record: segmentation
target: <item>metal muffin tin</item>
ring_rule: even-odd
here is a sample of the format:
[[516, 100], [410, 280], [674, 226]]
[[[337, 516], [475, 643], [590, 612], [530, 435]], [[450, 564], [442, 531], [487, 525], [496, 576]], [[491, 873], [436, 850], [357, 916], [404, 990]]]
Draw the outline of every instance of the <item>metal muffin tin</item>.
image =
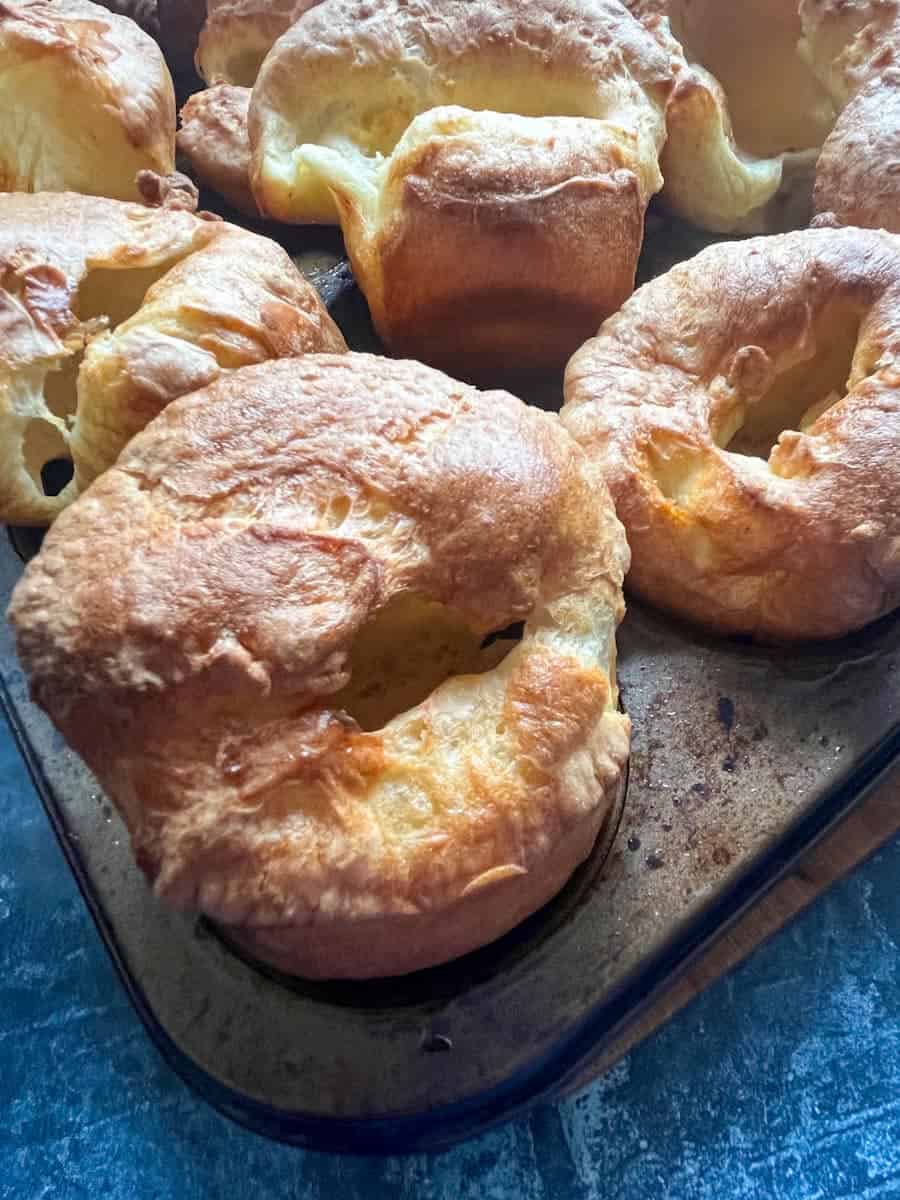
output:
[[[7, 625], [0, 632], [0, 696], [58, 838], [133, 1003], [162, 1054], [209, 1102], [240, 1123], [280, 1140], [329, 1150], [388, 1152], [443, 1148], [587, 1078], [612, 1041], [703, 947], [749, 906], [900, 757], [900, 620], [891, 617], [840, 643], [776, 650], [711, 638], [632, 602], [619, 636], [621, 694], [635, 725], [628, 786], [591, 857], [556, 900], [499, 942], [446, 966], [398, 979], [358, 984], [312, 984], [283, 977], [235, 953], [207, 922], [172, 913], [156, 902], [132, 859], [123, 825], [91, 776], [29, 700]], [[363, 302], [332, 232], [265, 230], [277, 234], [320, 290], [354, 349], [377, 349]], [[641, 279], [692, 253], [709, 240], [651, 219]], [[0, 599], [5, 607], [23, 562], [40, 541], [32, 532], [14, 530], [0, 549]], [[559, 393], [542, 386], [527, 398], [552, 408]]]

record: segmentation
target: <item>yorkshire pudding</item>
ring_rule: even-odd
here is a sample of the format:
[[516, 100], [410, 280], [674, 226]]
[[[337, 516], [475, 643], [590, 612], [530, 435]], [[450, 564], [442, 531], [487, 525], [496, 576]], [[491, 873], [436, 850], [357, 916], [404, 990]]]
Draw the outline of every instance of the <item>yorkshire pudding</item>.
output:
[[645, 204], [661, 183], [656, 157], [664, 135], [662, 111], [671, 79], [668, 61], [653, 37], [615, 0], [547, 0], [524, 7], [510, 0], [383, 0], [325, 0], [305, 13], [273, 47], [259, 72], [250, 107], [253, 188], [262, 212], [288, 222], [332, 222], [339, 216], [351, 261], [382, 339], [394, 350], [475, 373], [503, 368], [553, 368], [630, 293], [642, 239]]
[[255, 82], [263, 61], [276, 40], [289, 29], [292, 24], [319, 0], [207, 0], [207, 17], [200, 34], [195, 58], [198, 71], [209, 85], [223, 83], [250, 89]]
[[717, 0], [632, 0], [631, 6], [669, 52], [677, 82], [669, 100], [666, 114], [668, 138], [660, 159], [665, 183], [661, 199], [671, 210], [699, 227], [718, 232], [773, 232], [807, 224], [812, 212], [813, 175], [818, 151], [834, 122], [836, 111], [826, 91], [801, 54], [802, 27], [796, 0], [756, 0], [752, 3], [723, 3]]
[[197, 69], [209, 86], [190, 97], [180, 113], [181, 126], [177, 139], [178, 150], [189, 159], [194, 176], [203, 184], [224, 197], [236, 210], [250, 216], [260, 215], [250, 185], [250, 148], [247, 119], [251, 90], [261, 63], [274, 43], [316, 0], [208, 0], [206, 19], [199, 37], [196, 56]]
[[850, 5], [834, 0], [801, 0], [800, 9], [803, 22], [806, 52], [815, 71], [827, 87], [840, 116], [823, 149], [816, 173], [815, 206], [818, 212], [833, 214], [842, 224], [882, 228], [900, 234], [900, 2], [896, 0], [866, 0]]
[[900, 237], [856, 229], [823, 229], [715, 246], [644, 287], [572, 358], [567, 371], [562, 421], [603, 471], [633, 549], [630, 586], [649, 601], [719, 631], [775, 640], [837, 637], [862, 626], [900, 604]]
[[[111, 464], [127, 441], [172, 399], [209, 383], [225, 370], [274, 357], [343, 349], [344, 342], [315, 294], [280, 248], [269, 240], [173, 206], [151, 207], [56, 192], [38, 195], [0, 194], [0, 520], [18, 524], [46, 524], [98, 474]], [[55, 459], [74, 459], [75, 477], [58, 495], [45, 493], [41, 469]]]
[[197, 181], [220, 195], [237, 211], [251, 217], [259, 217], [259, 212], [250, 184], [250, 148], [247, 122], [251, 92], [248, 88], [219, 83], [193, 93], [181, 109], [177, 143], [178, 151], [189, 160], [191, 173]]
[[842, 222], [900, 230], [900, 181], [894, 166], [900, 153], [900, 88], [896, 70], [900, 40], [897, 0], [756, 0], [742, 5], [714, 0], [630, 0], [630, 6], [670, 53], [677, 81], [667, 108], [668, 139], [660, 160], [665, 183], [661, 199], [677, 214], [703, 228], [720, 232], [773, 232], [807, 224], [814, 211], [835, 213]]
[[830, 214], [844, 225], [884, 229], [900, 235], [900, 67], [884, 72], [861, 88], [843, 111], [818, 160], [814, 195], [815, 207], [819, 213]]
[[[553, 896], [591, 850], [629, 753], [629, 721], [616, 710], [615, 641], [628, 548], [601, 478], [556, 419], [501, 392], [480, 393], [419, 364], [360, 355], [315, 356], [245, 368], [170, 406], [131, 443], [117, 463], [59, 518], [15, 590], [9, 613], [33, 694], [94, 772], [127, 821], [138, 862], [166, 901], [207, 913], [259, 957], [295, 974], [355, 978], [404, 973], [455, 957], [498, 937]], [[485, 638], [524, 620], [520, 643]]]
[[86, 0], [3, 0], [0, 9], [0, 192], [74, 191], [127, 200], [139, 199], [136, 177], [144, 169], [166, 174], [174, 170], [176, 112], [172, 81], [158, 45], [132, 21]]

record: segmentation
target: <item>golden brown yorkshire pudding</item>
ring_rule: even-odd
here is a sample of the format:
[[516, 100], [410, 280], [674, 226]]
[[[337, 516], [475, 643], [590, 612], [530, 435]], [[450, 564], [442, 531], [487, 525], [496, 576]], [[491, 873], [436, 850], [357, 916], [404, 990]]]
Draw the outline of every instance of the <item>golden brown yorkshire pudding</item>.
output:
[[772, 639], [840, 637], [898, 606], [900, 595], [900, 237], [856, 229], [820, 229], [713, 247], [642, 288], [573, 358], [567, 370], [563, 422], [604, 472], [634, 551], [630, 585], [650, 602], [717, 630]]
[[900, 234], [900, 2], [896, 0], [860, 0], [852, 5], [834, 0], [801, 0], [800, 10], [804, 31], [803, 50], [817, 75], [825, 84], [840, 115], [823, 149], [816, 173], [815, 204], [817, 212], [833, 214], [842, 224], [883, 228]]
[[900, 64], [869, 82], [856, 94], [843, 111], [818, 160], [814, 196], [815, 208], [821, 214], [831, 214], [843, 225], [884, 229], [900, 235]]
[[[232, 368], [274, 357], [343, 349], [344, 342], [313, 291], [277, 244], [221, 222], [203, 219], [184, 209], [177, 194], [167, 207], [152, 208], [110, 200], [56, 193], [0, 195], [0, 521], [19, 524], [46, 524], [119, 454], [126, 441], [174, 398], [205, 385]], [[46, 494], [41, 469], [55, 459], [74, 459], [75, 477], [58, 495]]]
[[192, 172], [201, 183], [222, 195], [237, 210], [252, 217], [260, 215], [250, 185], [250, 149], [247, 119], [251, 90], [261, 63], [279, 36], [317, 0], [209, 0], [208, 13], [199, 40], [196, 57], [197, 69], [209, 85], [206, 91], [193, 94], [181, 111], [177, 148], [190, 161]]
[[223, 83], [218, 83], [192, 94], [180, 112], [181, 125], [177, 137], [177, 148], [189, 161], [192, 174], [200, 183], [218, 193], [237, 211], [251, 217], [260, 215], [250, 184], [250, 148], [247, 121], [251, 89]]
[[[591, 849], [628, 758], [629, 721], [616, 710], [615, 641], [628, 548], [601, 478], [556, 419], [500, 392], [480, 393], [417, 363], [348, 354], [275, 362], [241, 370], [168, 407], [93, 487], [59, 518], [17, 588], [9, 610], [32, 691], [126, 817], [136, 857], [161, 897], [221, 921], [259, 957], [304, 976], [357, 978], [404, 973], [455, 957], [496, 938], [552, 897]], [[522, 639], [483, 646], [486, 636], [524, 620]]]
[[724, 3], [720, 0], [632, 0], [631, 7], [669, 51], [677, 80], [666, 110], [668, 138], [660, 159], [665, 183], [662, 199], [673, 212], [699, 226], [717, 232], [773, 232], [807, 224], [812, 212], [812, 188], [817, 153], [833, 124], [837, 112], [827, 91], [807, 62], [800, 45], [803, 33], [796, 0], [755, 0], [751, 3]]
[[523, 7], [512, 0], [383, 0], [325, 0], [301, 17], [270, 51], [254, 87], [250, 110], [253, 186], [261, 210], [279, 221], [332, 222], [339, 215], [352, 264], [383, 340], [394, 350], [467, 371], [558, 366], [575, 345], [631, 292], [647, 201], [661, 183], [656, 158], [663, 136], [662, 110], [671, 79], [668, 62], [655, 40], [616, 0], [546, 0]]
[[171, 78], [158, 45], [131, 20], [114, 14], [88, 0], [2, 0], [0, 8], [0, 191], [75, 191], [129, 200], [140, 199], [135, 179], [142, 169], [166, 174], [174, 170], [175, 104]]
[[900, 0], [797, 0], [803, 32], [803, 53], [817, 77], [823, 81], [838, 108], [843, 108], [861, 88], [897, 63], [900, 46]]
[[900, 3], [896, 0], [761, 0], [736, 5], [713, 0], [630, 0], [629, 5], [670, 53], [677, 80], [667, 111], [668, 139], [660, 160], [665, 182], [662, 198], [674, 212], [704, 228], [721, 232], [771, 232], [807, 224], [814, 211], [833, 213], [843, 223], [900, 231], [900, 173], [894, 168], [900, 156]]
[[224, 83], [252, 89], [264, 59], [275, 42], [296, 21], [319, 0], [207, 0], [207, 18], [201, 31], [196, 53], [197, 69], [208, 85]]

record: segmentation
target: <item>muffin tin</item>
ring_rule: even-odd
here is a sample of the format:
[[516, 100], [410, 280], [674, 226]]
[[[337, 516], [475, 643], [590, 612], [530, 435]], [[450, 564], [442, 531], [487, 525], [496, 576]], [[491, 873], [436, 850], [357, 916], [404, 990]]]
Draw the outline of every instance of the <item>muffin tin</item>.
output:
[[[464, 959], [405, 978], [360, 984], [314, 984], [285, 978], [240, 956], [208, 922], [170, 912], [156, 902], [132, 860], [124, 827], [90, 775], [29, 700], [7, 625], [0, 631], [0, 698], [60, 842], [132, 1001], [164, 1057], [212, 1104], [241, 1123], [280, 1140], [332, 1150], [386, 1152], [438, 1149], [498, 1122], [586, 1077], [611, 1043], [691, 958], [765, 891], [796, 858], [845, 814], [900, 755], [900, 620], [893, 616], [848, 639], [825, 645], [773, 650], [705, 635], [632, 602], [619, 636], [621, 696], [635, 724], [628, 784], [591, 857], [556, 900], [502, 940]], [[320, 290], [354, 349], [376, 347], [364, 306], [332, 232], [291, 231], [281, 239]], [[651, 217], [640, 277], [646, 278], [698, 249], [709, 240]], [[13, 530], [0, 551], [0, 599], [5, 607], [25, 558], [40, 544], [34, 532]], [[560, 395], [541, 385], [527, 399], [554, 408]]]

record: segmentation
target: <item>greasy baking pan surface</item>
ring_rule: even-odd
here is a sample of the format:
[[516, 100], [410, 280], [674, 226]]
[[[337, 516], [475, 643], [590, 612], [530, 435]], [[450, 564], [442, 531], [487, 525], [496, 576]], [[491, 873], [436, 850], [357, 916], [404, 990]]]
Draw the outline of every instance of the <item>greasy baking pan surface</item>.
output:
[[[395, 1151], [442, 1147], [512, 1114], [582, 1073], [650, 997], [849, 808], [900, 753], [900, 620], [891, 617], [844, 641], [783, 651], [708, 637], [633, 603], [619, 637], [621, 694], [635, 726], [627, 794], [603, 832], [594, 854], [554, 902], [499, 942], [457, 962], [406, 978], [360, 984], [308, 984], [261, 969], [231, 950], [207, 922], [172, 913], [154, 900], [132, 859], [123, 826], [92, 778], [29, 699], [5, 622], [0, 635], [0, 696], [58, 836], [132, 999], [158, 1047], [177, 1070], [218, 1108], [262, 1133], [308, 1146], [355, 1151]], [[340, 258], [339, 238], [327, 231], [290, 231], [281, 239], [318, 286], [353, 349], [374, 348], [363, 302]], [[705, 241], [652, 221], [641, 272], [644, 278], [699, 249]], [[37, 547], [34, 532], [14, 531], [0, 549], [0, 601], [5, 606], [25, 558]], [[528, 398], [553, 405], [559, 398], [545, 392]]]

